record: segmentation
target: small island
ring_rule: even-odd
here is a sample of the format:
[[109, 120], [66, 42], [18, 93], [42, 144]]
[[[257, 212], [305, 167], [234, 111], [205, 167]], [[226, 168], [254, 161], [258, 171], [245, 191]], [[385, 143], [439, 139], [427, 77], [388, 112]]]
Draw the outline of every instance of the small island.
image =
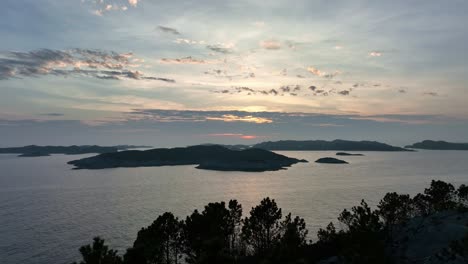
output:
[[418, 149], [433, 150], [468, 150], [468, 143], [457, 143], [442, 141], [425, 140], [421, 142], [406, 146], [406, 148]]
[[343, 160], [338, 159], [330, 157], [323, 157], [325, 158], [321, 158], [315, 161], [316, 163], [333, 164], [349, 164], [349, 163]]
[[76, 169], [100, 169], [124, 167], [146, 167], [163, 166], [186, 165], [196, 165], [198, 169], [225, 171], [246, 171], [253, 172], [274, 171], [283, 169], [299, 162], [308, 162], [305, 160], [301, 160], [284, 156], [270, 151], [259, 149], [233, 150], [217, 145], [200, 145], [181, 148], [163, 148], [146, 150], [142, 151], [134, 150], [125, 151], [110, 153], [106, 153], [91, 157], [68, 162], [68, 164], [74, 165]]
[[338, 156], [364, 156], [363, 154], [355, 153], [354, 153], [339, 152], [335, 154]]

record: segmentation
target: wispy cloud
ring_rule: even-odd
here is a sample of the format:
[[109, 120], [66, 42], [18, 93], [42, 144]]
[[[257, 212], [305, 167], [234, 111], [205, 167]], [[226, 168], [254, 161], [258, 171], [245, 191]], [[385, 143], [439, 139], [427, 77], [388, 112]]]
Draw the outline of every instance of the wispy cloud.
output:
[[61, 117], [65, 115], [61, 113], [44, 113], [39, 115], [43, 116], [56, 117]]
[[138, 3], [138, 0], [128, 0], [128, 3], [132, 6], [136, 7]]
[[369, 56], [372, 57], [380, 57], [384, 54], [382, 52], [378, 51], [373, 51], [369, 53]]
[[188, 39], [183, 38], [179, 38], [173, 41], [178, 44], [188, 44], [193, 45], [198, 44], [202, 45], [205, 44], [205, 41], [199, 41]]
[[158, 26], [158, 29], [163, 32], [166, 33], [168, 33], [176, 35], [180, 35], [180, 32], [176, 29], [171, 27], [163, 26], [159, 25], [161, 26]]
[[226, 114], [219, 117], [208, 117], [205, 119], [209, 120], [213, 120], [227, 122], [244, 122], [262, 124], [267, 123], [271, 123], [274, 121], [268, 118], [256, 117], [252, 115], [241, 116], [230, 114]]
[[254, 26], [259, 27], [260, 27], [260, 28], [265, 26], [267, 24], [263, 21], [256, 21], [252, 23]]
[[202, 59], [197, 59], [190, 56], [189, 57], [179, 58], [174, 59], [166, 58], [161, 59], [160, 62], [166, 64], [206, 64], [211, 62], [207, 61], [206, 61]]
[[305, 69], [310, 73], [314, 75], [328, 79], [331, 79], [335, 77], [341, 73], [340, 71], [328, 72], [322, 71], [314, 67], [310, 66]]
[[207, 45], [206, 48], [214, 52], [220, 53], [227, 54], [232, 52], [232, 47], [228, 47], [218, 44], [214, 45]]
[[138, 0], [128, 0], [126, 4], [121, 1], [116, 1], [90, 0], [80, 0], [84, 3], [87, 3], [91, 5], [93, 9], [91, 13], [97, 16], [102, 16], [106, 13], [113, 11], [127, 11], [128, 9], [127, 3], [130, 7], [136, 7], [138, 3]]
[[276, 50], [281, 49], [281, 43], [279, 41], [275, 40], [264, 40], [259, 43], [260, 47], [264, 48], [265, 49], [272, 50]]
[[207, 134], [207, 136], [214, 137], [222, 137], [237, 138], [249, 140], [254, 139], [260, 138], [260, 136], [254, 135], [250, 135], [238, 133], [210, 133], [212, 134]]
[[175, 82], [174, 80], [160, 77], [148, 76], [137, 70], [131, 69], [137, 66], [132, 61], [133, 53], [120, 53], [109, 51], [83, 49], [61, 50], [40, 49], [28, 52], [8, 52], [0, 53], [0, 80], [4, 80], [13, 78], [32, 77], [36, 77], [48, 75], [61, 76], [85, 76], [108, 80], [132, 79], [137, 80], [157, 80], [169, 82]]

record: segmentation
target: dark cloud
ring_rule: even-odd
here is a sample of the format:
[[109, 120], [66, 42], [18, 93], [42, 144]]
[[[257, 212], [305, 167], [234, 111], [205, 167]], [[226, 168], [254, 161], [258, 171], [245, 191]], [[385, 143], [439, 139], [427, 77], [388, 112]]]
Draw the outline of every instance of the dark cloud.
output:
[[170, 83], [174, 83], [177, 82], [173, 79], [166, 78], [154, 77], [142, 77], [142, 79], [151, 80], [156, 80]]
[[236, 91], [241, 92], [243, 91], [255, 93], [256, 91], [248, 87], [234, 87]]
[[206, 48], [214, 52], [220, 53], [227, 54], [231, 53], [231, 50], [228, 48], [223, 47], [219, 45], [207, 45]]
[[324, 89], [318, 89], [317, 86], [311, 86], [307, 87], [307, 90], [311, 90], [312, 94], [307, 93], [307, 91], [303, 91], [302, 86], [298, 85], [283, 85], [277, 89], [263, 90], [259, 89], [255, 89], [243, 86], [232, 86], [230, 89], [211, 91], [215, 93], [232, 94], [262, 95], [269, 95], [276, 96], [280, 95], [282, 96], [286, 95], [295, 96], [311, 96], [309, 95], [318, 96], [325, 96], [338, 95], [347, 96], [351, 94], [352, 88], [345, 90], [338, 91], [334, 88], [326, 90]]
[[280, 89], [282, 92], [286, 92], [286, 93], [291, 91], [291, 88], [288, 86], [281, 86]]
[[180, 33], [177, 29], [169, 27], [163, 26], [158, 26], [158, 29], [163, 32], [166, 33], [168, 33], [176, 35], [180, 35]]
[[39, 115], [43, 116], [56, 117], [60, 117], [65, 115], [61, 113], [44, 113]]
[[271, 89], [268, 93], [275, 96], [278, 95], [278, 91], [274, 89]]
[[296, 92], [301, 90], [301, 86], [299, 85], [284, 85], [286, 86], [281, 86], [280, 89], [282, 92], [287, 93], [292, 92]]
[[134, 79], [135, 80], [156, 80], [174, 82], [174, 80], [163, 78], [147, 76], [138, 71], [129, 69], [135, 67], [132, 62], [133, 53], [119, 53], [111, 51], [93, 50], [85, 49], [59, 50], [41, 49], [28, 52], [10, 52], [0, 53], [0, 80], [4, 80], [12, 78], [32, 77], [36, 77], [48, 75], [63, 76], [86, 76], [106, 80]]
[[423, 95], [431, 96], [435, 96], [433, 97], [440, 95], [438, 93], [434, 92], [424, 92]]
[[401, 93], [405, 93], [408, 92], [404, 89], [399, 89], [398, 92]]
[[347, 90], [341, 90], [343, 91], [339, 91], [338, 94], [346, 96], [350, 94], [351, 93]]

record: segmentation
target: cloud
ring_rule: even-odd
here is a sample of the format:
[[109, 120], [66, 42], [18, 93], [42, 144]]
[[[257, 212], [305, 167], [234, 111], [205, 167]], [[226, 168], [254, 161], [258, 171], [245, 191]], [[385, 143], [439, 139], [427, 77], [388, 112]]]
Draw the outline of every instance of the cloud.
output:
[[312, 124], [309, 126], [324, 127], [342, 127], [345, 125], [341, 125], [332, 123], [321, 123], [317, 124]]
[[208, 117], [205, 119], [214, 121], [212, 120], [227, 122], [244, 122], [260, 124], [268, 123], [272, 123], [274, 121], [273, 120], [265, 118], [260, 117], [256, 117], [252, 115], [239, 116], [237, 115], [230, 114], [226, 114], [219, 117]]
[[136, 7], [138, 3], [138, 0], [128, 0], [129, 5]]
[[316, 68], [312, 67], [308, 67], [307, 70], [309, 72], [313, 74], [313, 75], [322, 76], [323, 73], [319, 70]]
[[434, 92], [424, 92], [423, 95], [431, 96], [435, 97], [439, 95], [438, 93]]
[[369, 53], [369, 56], [372, 57], [380, 57], [384, 54], [382, 52], [378, 51], [373, 51]]
[[281, 86], [280, 89], [281, 91], [286, 93], [300, 91], [301, 89], [300, 85], [288, 85], [284, 86]]
[[327, 72], [324, 72], [314, 67], [310, 67], [312, 66], [309, 67], [308, 66], [306, 70], [314, 75], [328, 79], [331, 79], [335, 77], [340, 74], [339, 70], [331, 73]]
[[43, 116], [56, 117], [60, 117], [65, 115], [61, 113], [44, 113], [39, 115]]
[[407, 92], [406, 89], [399, 89], [398, 92], [401, 93], [406, 93]]
[[259, 44], [262, 48], [270, 50], [276, 50], [281, 49], [281, 43], [275, 40], [264, 40], [266, 41], [261, 41]]
[[242, 111], [208, 111], [186, 110], [172, 110], [150, 109], [136, 109], [132, 112], [128, 113], [134, 120], [148, 120], [160, 122], [199, 122], [218, 121], [231, 123], [238, 122], [244, 123], [265, 124], [273, 123], [273, 119], [265, 115], [260, 115], [253, 113]]
[[205, 44], [205, 41], [199, 41], [187, 39], [181, 38], [179, 38], [174, 41], [174, 42], [178, 44], [189, 44], [193, 45], [198, 44]]
[[180, 33], [177, 29], [169, 27], [163, 26], [158, 26], [158, 29], [163, 32], [166, 33], [168, 33], [176, 35], [180, 35]]
[[214, 52], [226, 54], [228, 54], [232, 52], [232, 48], [223, 46], [223, 45], [218, 44], [216, 45], [207, 45], [206, 48]]
[[259, 136], [255, 135], [249, 135], [238, 133], [213, 133], [211, 134], [207, 134], [207, 136], [214, 137], [231, 137], [243, 139], [249, 140], [252, 139], [260, 138]]
[[[113, 11], [126, 11], [129, 9], [128, 8], [125, 4], [113, 1], [93, 0], [81, 0], [81, 2], [86, 3], [88, 3], [93, 6], [92, 14], [96, 15], [97, 16], [102, 16], [106, 13]], [[129, 0], [128, 3], [131, 7], [136, 7], [138, 2], [138, 0]]]
[[160, 60], [161, 63], [168, 64], [207, 64], [208, 62], [204, 60], [200, 59], [196, 59], [190, 56], [182, 58], [178, 59], [176, 59], [164, 58]]
[[343, 91], [339, 91], [338, 94], [346, 96], [350, 94], [351, 93], [347, 90], [341, 90]]
[[440, 117], [431, 115], [375, 115], [371, 116], [352, 116], [348, 118], [355, 120], [367, 120], [382, 123], [397, 123], [413, 125], [417, 125], [434, 124], [441, 123]]
[[137, 70], [129, 69], [136, 67], [130, 59], [134, 55], [131, 53], [119, 53], [111, 51], [94, 50], [86, 49], [58, 50], [41, 49], [28, 52], [10, 52], [0, 53], [0, 80], [4, 80], [13, 78], [32, 77], [36, 77], [48, 75], [61, 76], [86, 76], [100, 79], [109, 80], [131, 79], [138, 80], [157, 80], [174, 82], [174, 80], [163, 78], [148, 76]]
[[267, 24], [263, 21], [256, 21], [252, 23], [254, 26], [259, 27], [263, 27]]

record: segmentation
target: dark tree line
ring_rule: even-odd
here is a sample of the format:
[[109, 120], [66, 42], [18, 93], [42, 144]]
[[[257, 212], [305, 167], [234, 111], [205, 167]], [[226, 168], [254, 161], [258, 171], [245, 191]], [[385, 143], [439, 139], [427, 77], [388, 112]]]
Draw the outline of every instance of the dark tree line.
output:
[[[432, 181], [431, 186], [412, 198], [408, 195], [393, 193], [387, 193], [378, 205], [376, 210], [372, 210], [364, 200], [350, 210], [343, 210], [338, 219], [342, 227], [339, 231], [332, 222], [324, 229], [320, 229], [317, 234], [318, 242], [307, 241], [307, 231], [304, 219], [287, 214], [284, 218], [281, 210], [273, 199], [265, 198], [257, 206], [252, 208], [248, 216], [242, 219], [242, 207], [235, 199], [228, 202], [210, 203], [200, 212], [196, 210], [184, 220], [179, 219], [169, 212], [162, 214], [149, 226], [140, 230], [132, 247], [128, 249], [121, 258], [116, 251], [109, 249], [99, 237], [94, 238], [93, 244], [81, 247], [80, 252], [83, 259], [79, 264], [166, 264], [189, 263], [197, 264], [212, 263], [266, 263], [316, 263], [321, 260], [333, 257], [343, 260], [347, 263], [392, 263], [392, 259], [389, 255], [394, 228], [403, 225], [413, 217], [429, 215], [440, 211], [455, 210], [468, 211], [468, 186], [462, 185], [457, 189], [451, 184], [440, 181]], [[452, 243], [453, 250], [468, 257], [468, 234], [464, 240]]]

